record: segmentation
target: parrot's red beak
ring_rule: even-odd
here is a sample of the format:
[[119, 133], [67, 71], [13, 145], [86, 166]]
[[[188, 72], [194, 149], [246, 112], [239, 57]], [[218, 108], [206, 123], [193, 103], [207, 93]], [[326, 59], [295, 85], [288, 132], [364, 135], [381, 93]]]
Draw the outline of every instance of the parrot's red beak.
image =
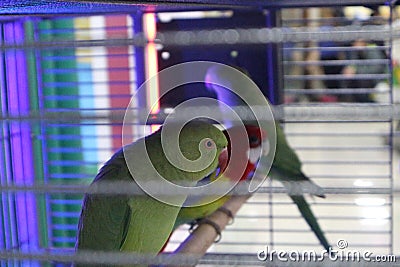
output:
[[227, 148], [226, 148], [221, 151], [221, 152], [218, 159], [219, 163], [219, 165], [218, 163], [220, 169], [219, 173], [223, 173], [225, 170], [228, 164], [229, 159], [228, 150]]

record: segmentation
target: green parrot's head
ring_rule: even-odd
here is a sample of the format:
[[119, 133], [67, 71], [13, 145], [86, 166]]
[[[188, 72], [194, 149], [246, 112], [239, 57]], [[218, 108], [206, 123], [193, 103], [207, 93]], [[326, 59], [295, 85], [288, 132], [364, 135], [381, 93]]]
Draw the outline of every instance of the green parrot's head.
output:
[[190, 186], [197, 183], [201, 179], [214, 172], [219, 167], [219, 158], [222, 153], [227, 153], [227, 140], [223, 132], [208, 121], [196, 120], [187, 123], [183, 125], [172, 122], [165, 123], [157, 132], [147, 137], [148, 152], [153, 165], [159, 174], [165, 179], [174, 183], [185, 186]]
[[[188, 170], [188, 174], [193, 177], [194, 180], [198, 180], [212, 173], [217, 168], [219, 164], [218, 160], [220, 155], [223, 153], [227, 153], [227, 145], [228, 143], [226, 138], [222, 131], [212, 124], [208, 122], [196, 120], [198, 121], [192, 121], [184, 125], [179, 136], [179, 145], [183, 156], [189, 161], [181, 164], [188, 164], [188, 169], [194, 166], [193, 170]], [[199, 171], [196, 164], [191, 164], [197, 161], [200, 163], [205, 162], [206, 166]]]

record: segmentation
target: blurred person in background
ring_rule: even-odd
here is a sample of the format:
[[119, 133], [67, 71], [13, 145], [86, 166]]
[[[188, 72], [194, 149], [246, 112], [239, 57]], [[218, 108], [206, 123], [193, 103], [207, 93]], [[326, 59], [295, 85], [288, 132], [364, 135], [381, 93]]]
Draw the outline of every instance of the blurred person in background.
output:
[[[375, 63], [362, 62], [362, 60], [384, 59], [386, 56], [384, 52], [378, 48], [376, 44], [362, 39], [358, 39], [353, 42], [351, 47], [355, 48], [349, 52], [348, 57], [349, 60], [354, 60], [354, 64], [349, 65], [344, 68], [342, 72], [345, 78], [343, 81], [343, 88], [360, 89], [373, 89], [378, 84], [379, 80], [373, 77], [374, 74], [381, 74], [386, 72], [386, 68], [385, 64]], [[347, 95], [345, 101], [348, 102], [374, 102], [372, 95], [369, 93], [356, 93]]]

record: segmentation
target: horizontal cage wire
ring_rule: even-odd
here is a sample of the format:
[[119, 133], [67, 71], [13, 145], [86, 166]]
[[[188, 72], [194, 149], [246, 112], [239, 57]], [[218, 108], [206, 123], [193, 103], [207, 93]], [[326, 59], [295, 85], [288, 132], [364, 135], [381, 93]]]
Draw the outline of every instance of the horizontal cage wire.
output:
[[[186, 10], [107, 15], [86, 13], [82, 16], [11, 16], [1, 21], [0, 105], [1, 109], [0, 201], [0, 266], [68, 266], [73, 263], [116, 265], [153, 265], [216, 266], [220, 265], [255, 266], [265, 265], [288, 266], [299, 264], [307, 266], [373, 266], [383, 262], [392, 267], [400, 261], [399, 226], [399, 146], [398, 122], [400, 118], [399, 83], [399, 8], [393, 6], [342, 6], [270, 9], [242, 8], [226, 5], [215, 10], [199, 5]], [[324, 189], [325, 199], [314, 195], [312, 189], [292, 185], [291, 189], [303, 195], [331, 247], [340, 253], [336, 259], [324, 252], [324, 248], [302, 216], [285, 186], [271, 174], [241, 207], [231, 224], [222, 231], [221, 240], [207, 248], [204, 255], [177, 253], [191, 236], [190, 225], [182, 225], [174, 231], [164, 251], [156, 256], [143, 253], [76, 251], [77, 232], [84, 194], [99, 194], [114, 197], [123, 195], [134, 196], [145, 194], [136, 184], [121, 182], [91, 184], [98, 171], [123, 144], [123, 129], [125, 116], [132, 115], [124, 137], [134, 141], [157, 130], [168, 117], [181, 122], [201, 114], [211, 114], [218, 121], [238, 119], [213, 106], [189, 106], [175, 112], [174, 107], [185, 100], [203, 96], [216, 97], [205, 85], [177, 88], [177, 93], [161, 97], [164, 89], [161, 82], [139, 89], [157, 71], [181, 62], [210, 60], [245, 69], [269, 101], [276, 123], [282, 125], [287, 140], [302, 162], [302, 172]], [[244, 123], [254, 123], [254, 111], [261, 113], [266, 107], [235, 105], [231, 107]], [[248, 195], [249, 181], [236, 186], [230, 194], [239, 196]], [[226, 188], [217, 186], [197, 194], [213, 196]], [[151, 183], [161, 195], [177, 195], [160, 185]], [[268, 174], [262, 173], [252, 178], [263, 179]]]
[[[389, 28], [383, 25], [375, 25], [373, 26], [348, 26], [334, 27], [327, 29], [315, 29], [314, 27], [292, 28], [243, 28], [220, 30], [220, 29], [196, 31], [174, 31], [158, 33], [156, 37], [155, 42], [161, 46], [166, 45], [186, 46], [197, 45], [229, 45], [279, 43], [298, 43], [310, 41], [329, 41], [342, 42], [351, 41], [358, 39], [385, 41], [391, 38], [399, 38], [397, 28]], [[64, 38], [47, 40], [36, 42], [5, 43], [0, 46], [3, 50], [18, 49], [24, 49], [28, 50], [37, 49], [63, 49], [113, 46], [144, 46], [150, 41], [142, 34], [136, 34], [129, 38], [123, 38], [115, 35], [111, 39], [80, 40]]]

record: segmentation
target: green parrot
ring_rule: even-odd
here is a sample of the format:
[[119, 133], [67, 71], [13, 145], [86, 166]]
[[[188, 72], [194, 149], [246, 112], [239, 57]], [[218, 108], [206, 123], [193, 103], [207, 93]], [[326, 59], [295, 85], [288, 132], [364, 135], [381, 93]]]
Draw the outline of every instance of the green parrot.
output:
[[274, 160], [269, 175], [271, 178], [281, 182], [287, 190], [289, 196], [297, 206], [302, 216], [310, 227], [324, 248], [329, 251], [330, 246], [313, 213], [303, 195], [305, 192], [325, 199], [324, 191], [321, 187], [317, 185], [306, 176], [301, 170], [302, 164], [296, 153], [288, 144], [284, 133], [277, 121], [276, 126], [276, 130], [277, 142]]
[[[113, 251], [134, 252], [150, 255], [158, 253], [171, 233], [178, 213], [187, 196], [177, 198], [180, 206], [166, 204], [146, 194], [140, 195], [114, 195], [86, 194], [84, 200], [78, 227], [77, 242], [76, 246], [77, 250]], [[144, 138], [148, 155], [152, 164], [159, 174], [167, 180], [177, 184], [194, 185], [200, 180], [217, 169], [219, 155], [226, 152], [227, 140], [223, 133], [216, 127], [209, 123], [201, 121], [193, 121], [186, 124], [182, 129], [179, 136], [179, 147], [184, 157], [189, 160], [194, 161], [205, 151], [213, 156], [211, 164], [202, 170], [193, 172], [175, 167], [167, 158], [161, 143], [161, 128], [156, 132]], [[144, 162], [142, 153], [137, 153], [140, 149], [137, 141], [116, 152], [106, 164], [102, 167], [91, 185], [106, 182], [119, 182], [123, 181], [136, 184], [128, 168], [124, 154], [129, 153], [130, 164], [136, 164], [138, 172], [132, 175], [146, 181], [153, 178], [147, 171], [149, 165]]]

